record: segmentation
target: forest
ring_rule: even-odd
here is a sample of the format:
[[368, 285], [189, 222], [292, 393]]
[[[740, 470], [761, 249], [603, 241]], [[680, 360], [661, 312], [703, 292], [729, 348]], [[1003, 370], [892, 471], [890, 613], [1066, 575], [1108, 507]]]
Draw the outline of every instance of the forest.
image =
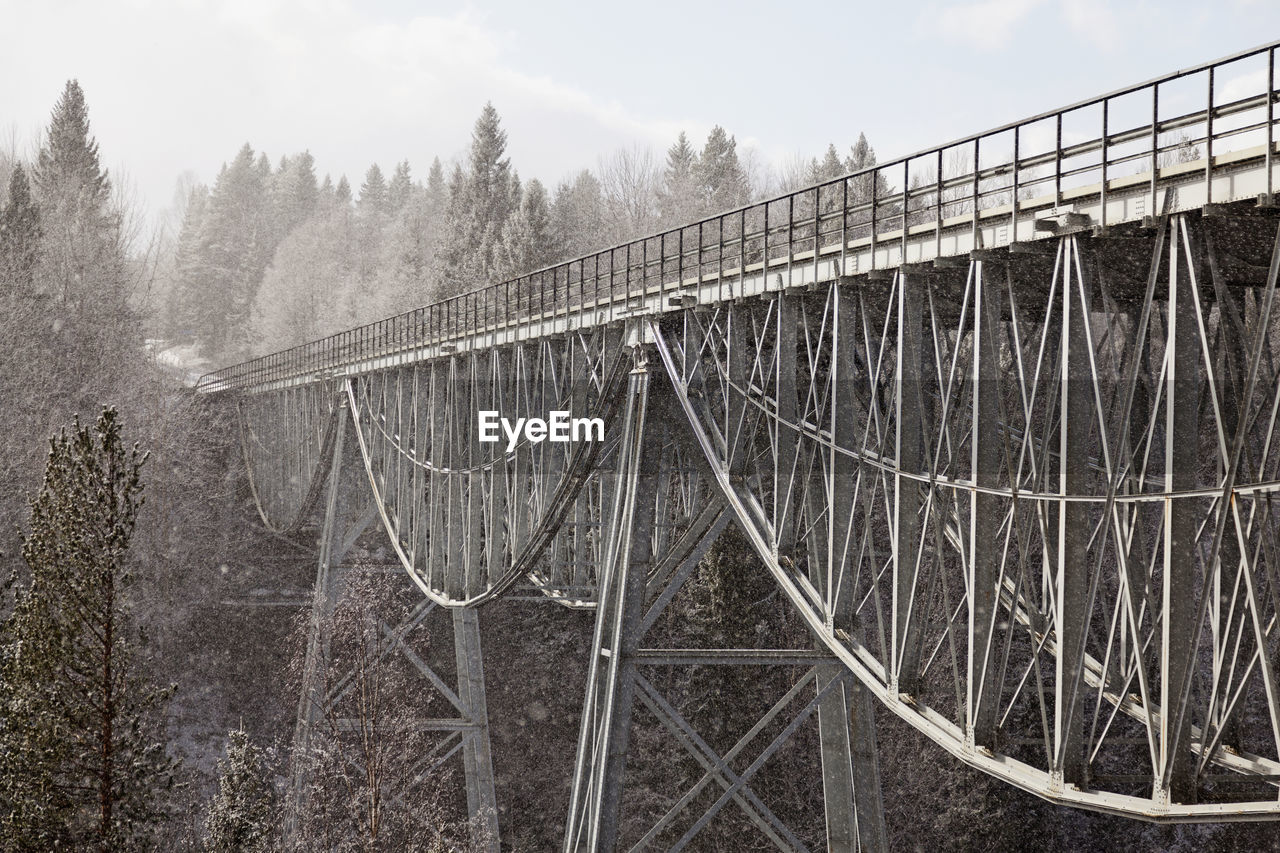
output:
[[[85, 92], [69, 81], [34, 152], [0, 151], [0, 424], [6, 487], [0, 495], [0, 850], [283, 850], [286, 824], [300, 850], [470, 850], [457, 772], [417, 780], [405, 758], [430, 747], [412, 721], [423, 710], [403, 671], [375, 671], [385, 724], [354, 758], [337, 727], [296, 754], [293, 733], [317, 548], [315, 529], [284, 537], [263, 530], [252, 505], [232, 414], [189, 386], [199, 373], [314, 339], [739, 205], [875, 165], [876, 155], [865, 136], [773, 168], [716, 125], [701, 144], [681, 133], [661, 155], [640, 146], [602, 153], [597, 161], [551, 187], [517, 172], [497, 108], [482, 105], [464, 159], [372, 165], [355, 181], [330, 173], [307, 152], [259, 152], [247, 143], [222, 166], [212, 186], [184, 185], [171, 230], [152, 229], [101, 164]], [[1270, 825], [1157, 826], [1057, 807], [966, 768], [886, 712], [876, 712], [877, 739], [890, 846], [896, 850], [1277, 850]], [[565, 817], [592, 626], [591, 615], [516, 597], [485, 606], [481, 618], [503, 849], [558, 850]], [[669, 646], [803, 647], [812, 641], [740, 534], [730, 527], [654, 629]], [[665, 672], [664, 693], [721, 753], [789, 687], [791, 672], [691, 666]], [[822, 838], [823, 813], [816, 730], [804, 729], [752, 785], [806, 839]], [[373, 618], [393, 623], [417, 604], [408, 585], [372, 569], [387, 562], [386, 548], [371, 537], [357, 545], [359, 604], [333, 611], [334, 655], [358, 659]], [[674, 779], [697, 779], [701, 771], [650, 716], [636, 714], [625, 800], [635, 814], [662, 813]], [[741, 812], [725, 809], [697, 842], [701, 850], [772, 849]], [[451, 654], [439, 628], [424, 628], [411, 642], [427, 661]], [[309, 796], [290, 796], [297, 768], [308, 770]]]

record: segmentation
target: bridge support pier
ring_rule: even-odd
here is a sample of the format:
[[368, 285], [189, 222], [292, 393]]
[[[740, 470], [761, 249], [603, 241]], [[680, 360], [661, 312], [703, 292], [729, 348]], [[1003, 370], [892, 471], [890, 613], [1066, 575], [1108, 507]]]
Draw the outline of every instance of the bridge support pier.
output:
[[[628, 387], [609, 541], [599, 580], [599, 600], [564, 847], [565, 852], [618, 850], [632, 710], [637, 702], [646, 709], [701, 768], [704, 774], [635, 843], [634, 849], [687, 849], [725, 806], [733, 802], [756, 828], [782, 850], [804, 851], [811, 848], [750, 789], [751, 780], [809, 719], [816, 717], [821, 756], [826, 822], [826, 848], [835, 851], [887, 851], [875, 747], [872, 697], [826, 649], [706, 649], [642, 648], [648, 631], [730, 521], [731, 510], [717, 499], [694, 520], [682, 536], [660, 555], [653, 552], [655, 504], [664, 482], [661, 461], [675, 455], [662, 452], [670, 416], [662, 397], [651, 389], [649, 368], [641, 356]], [[720, 755], [645, 675], [650, 666], [788, 666], [801, 673], [789, 689], [729, 750]], [[717, 799], [689, 811], [696, 801], [705, 801], [720, 788]], [[757, 739], [767, 730], [776, 735], [762, 747]], [[753, 744], [758, 756], [743, 766]]]
[[456, 690], [406, 641], [440, 606], [419, 596], [400, 566], [350, 566], [345, 558], [377, 517], [377, 506], [368, 490], [366, 472], [361, 461], [344, 402], [340, 409], [321, 534], [316, 578], [291, 763], [291, 784], [285, 816], [285, 845], [297, 845], [308, 794], [308, 756], [317, 726], [330, 731], [347, 731], [360, 722], [344, 718], [336, 705], [359, 675], [352, 672], [336, 672], [331, 653], [333, 618], [350, 576], [358, 570], [387, 572], [401, 581], [415, 603], [393, 624], [382, 620], [367, 657], [375, 668], [396, 657], [402, 667], [424, 681], [438, 712], [413, 724], [421, 730], [442, 733], [443, 739], [411, 768], [401, 789], [381, 791], [384, 799], [406, 809], [419, 807], [408, 803], [409, 790], [426, 781], [459, 752], [463, 763], [468, 813], [475, 847], [495, 853], [499, 850], [499, 835], [485, 691], [479, 613], [473, 608], [451, 608], [456, 670]]

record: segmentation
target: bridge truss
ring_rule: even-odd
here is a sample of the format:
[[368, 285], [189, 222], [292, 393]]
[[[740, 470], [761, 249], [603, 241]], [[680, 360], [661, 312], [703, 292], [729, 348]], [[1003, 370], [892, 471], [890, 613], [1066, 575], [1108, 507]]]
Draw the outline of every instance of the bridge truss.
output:
[[[647, 664], [804, 665], [804, 676], [764, 725], [791, 713], [784, 734], [814, 715], [821, 731], [828, 845], [835, 849], [884, 848], [869, 701], [874, 699], [965, 763], [1052, 801], [1159, 822], [1280, 819], [1280, 697], [1276, 671], [1280, 591], [1280, 527], [1272, 510], [1280, 479], [1280, 217], [1273, 205], [1277, 45], [1267, 46], [674, 230], [207, 376], [201, 389], [235, 398], [253, 487], [266, 525], [282, 531], [305, 521], [317, 506], [345, 447], [401, 564], [429, 602], [465, 613], [528, 581], [548, 599], [597, 613], [564, 849], [615, 848], [631, 708], [640, 702], [699, 760], [707, 775], [649, 833], [626, 843], [679, 848], [730, 802], [783, 850], [805, 847], [750, 789], [750, 778], [781, 741], [718, 756], [644, 677]], [[739, 527], [814, 638], [813, 649], [654, 649], [643, 646], [647, 630], [727, 523]], [[477, 410], [524, 418], [562, 409], [605, 420], [603, 443], [479, 443]], [[722, 792], [709, 814], [688, 814], [688, 804], [708, 785]], [[481, 789], [487, 751], [467, 767]], [[480, 679], [478, 639], [468, 677]]]

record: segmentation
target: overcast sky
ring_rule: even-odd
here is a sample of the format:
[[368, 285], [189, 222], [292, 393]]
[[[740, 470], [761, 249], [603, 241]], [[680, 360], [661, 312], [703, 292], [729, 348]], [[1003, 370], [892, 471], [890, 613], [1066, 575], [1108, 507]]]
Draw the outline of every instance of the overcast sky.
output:
[[447, 161], [464, 153], [472, 124], [486, 100], [493, 101], [509, 134], [509, 152], [522, 177], [537, 177], [550, 185], [613, 149], [636, 142], [663, 151], [682, 128], [699, 144], [717, 122], [768, 163], [818, 154], [832, 141], [844, 152], [862, 130], [883, 160], [1280, 38], [1280, 4], [1270, 0], [1227, 0], [1224, 4], [1026, 0], [921, 3], [783, 2], [698, 3], [693, 0], [646, 0], [627, 5], [539, 0], [481, 3], [410, 0], [353, 3], [342, 0], [95, 0], [0, 0], [5, 32], [0, 59], [0, 142], [30, 153], [67, 78], [80, 79], [105, 165], [132, 184], [138, 200], [153, 214], [170, 204], [178, 176], [189, 170], [208, 183], [245, 142], [273, 157], [309, 148], [321, 173], [346, 174], [356, 188], [370, 162], [389, 168], [406, 157], [421, 178], [434, 155]]

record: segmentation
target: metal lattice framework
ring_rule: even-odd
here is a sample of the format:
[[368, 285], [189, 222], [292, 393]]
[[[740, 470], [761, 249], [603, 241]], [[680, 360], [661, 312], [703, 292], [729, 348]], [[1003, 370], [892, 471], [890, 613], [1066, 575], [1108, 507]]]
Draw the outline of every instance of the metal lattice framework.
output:
[[[1268, 45], [309, 344], [208, 375], [201, 390], [236, 393], [254, 491], [268, 527], [286, 529], [306, 520], [333, 465], [335, 436], [351, 428], [374, 504], [403, 566], [429, 599], [452, 608], [476, 607], [528, 578], [547, 598], [598, 612], [565, 850], [614, 847], [631, 704], [639, 701], [704, 762], [708, 777], [784, 850], [803, 848], [748, 791], [749, 769], [707, 749], [640, 672], [646, 661], [799, 660], [800, 650], [644, 650], [643, 635], [720, 528], [735, 521], [815, 637], [816, 707], [853, 683], [964, 762], [1053, 801], [1156, 821], [1280, 818], [1280, 703], [1275, 668], [1280, 600], [1280, 539], [1271, 497], [1280, 486], [1280, 311], [1275, 303], [1280, 251], [1275, 182], [1276, 45]], [[853, 769], [847, 783], [828, 775], [828, 843], [843, 849], [883, 847], [870, 765], [846, 731], [843, 752], [822, 753]], [[477, 410], [530, 418], [558, 409], [605, 419], [606, 442], [480, 444]]]

